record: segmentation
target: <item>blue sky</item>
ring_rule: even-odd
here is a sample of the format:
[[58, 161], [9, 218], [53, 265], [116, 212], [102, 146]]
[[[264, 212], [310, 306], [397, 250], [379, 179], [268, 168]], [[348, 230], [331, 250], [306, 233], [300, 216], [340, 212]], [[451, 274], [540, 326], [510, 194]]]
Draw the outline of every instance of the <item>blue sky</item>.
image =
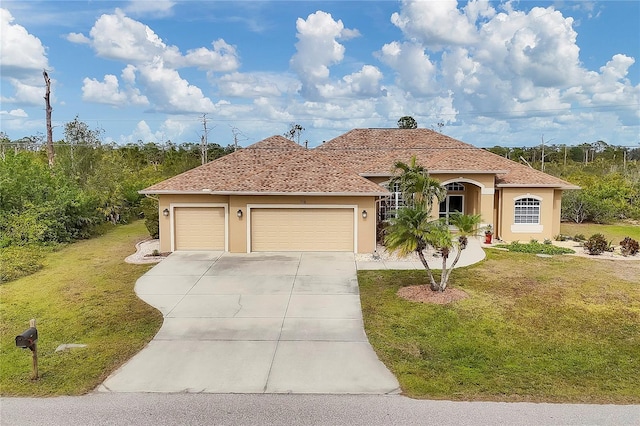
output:
[[63, 125], [77, 117], [93, 128], [102, 128], [105, 142], [198, 142], [202, 133], [202, 116], [206, 114], [209, 141], [225, 145], [232, 143], [234, 130], [243, 146], [286, 131], [293, 122], [306, 128], [302, 136], [312, 147], [356, 127], [395, 127], [400, 116], [413, 115], [420, 127], [435, 128], [442, 121], [442, 132], [477, 146], [529, 146], [541, 143], [574, 144], [602, 140], [615, 145], [638, 146], [640, 137], [640, 1], [513, 1], [509, 2], [403, 1], [343, 1], [337, 2], [291, 1], [18, 1], [4, 0], [1, 5], [0, 97], [0, 130], [13, 139], [45, 133], [43, 67], [52, 78], [54, 139], [63, 138]]

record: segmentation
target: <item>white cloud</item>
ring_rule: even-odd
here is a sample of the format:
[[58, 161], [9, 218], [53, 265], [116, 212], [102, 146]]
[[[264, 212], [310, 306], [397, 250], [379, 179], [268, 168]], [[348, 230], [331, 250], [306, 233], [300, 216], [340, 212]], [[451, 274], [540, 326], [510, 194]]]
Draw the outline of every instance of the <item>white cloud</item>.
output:
[[492, 16], [492, 9], [487, 2], [474, 2], [468, 8], [468, 15], [458, 9], [456, 0], [422, 1], [403, 0], [401, 13], [394, 13], [391, 18], [391, 22], [403, 31], [408, 39], [417, 41], [434, 50], [440, 50], [443, 46], [464, 45], [472, 45], [478, 42], [475, 21], [479, 16]]
[[415, 95], [430, 95], [438, 92], [440, 88], [436, 82], [436, 77], [437, 69], [436, 64], [432, 63], [429, 57], [422, 46], [416, 43], [408, 42], [402, 43], [396, 42], [392, 42], [384, 45], [376, 55], [380, 60], [392, 68], [396, 73], [396, 84], [405, 90], [410, 91]]
[[10, 12], [6, 9], [0, 9], [0, 40], [0, 70], [3, 77], [17, 77], [21, 78], [36, 75], [44, 69], [48, 68], [48, 61], [46, 55], [45, 48], [41, 43], [40, 39], [31, 34], [22, 26], [14, 23], [14, 19]]
[[[148, 26], [125, 15], [123, 10], [117, 8], [113, 14], [104, 14], [98, 18], [90, 31], [90, 44], [98, 56], [127, 63], [121, 77], [126, 84], [124, 89], [120, 88], [116, 76], [106, 76], [103, 82], [88, 78], [84, 80], [83, 93], [85, 99], [112, 105], [119, 105], [123, 102], [142, 105], [151, 103], [151, 108], [156, 111], [177, 113], [182, 112], [203, 112], [212, 111], [215, 107], [212, 101], [204, 95], [201, 89], [181, 76], [177, 69], [187, 67], [193, 67], [210, 72], [231, 72], [239, 67], [238, 55], [235, 47], [220, 39], [213, 41], [211, 49], [203, 47], [192, 49], [183, 55], [177, 46], [168, 45]], [[142, 2], [134, 2], [126, 10], [142, 11]], [[136, 88], [136, 71], [139, 75], [140, 88]], [[83, 40], [81, 36], [75, 35], [73, 40]], [[161, 2], [169, 9], [169, 2]]]
[[218, 86], [221, 95], [226, 96], [247, 98], [264, 97], [278, 97], [284, 94], [294, 95], [300, 88], [300, 82], [290, 76], [272, 73], [241, 73], [235, 72], [223, 76], [215, 81]]
[[344, 26], [341, 20], [335, 21], [330, 14], [322, 11], [318, 11], [309, 15], [306, 20], [298, 17], [296, 24], [298, 42], [296, 44], [297, 51], [291, 59], [290, 63], [292, 68], [296, 71], [303, 84], [303, 91], [312, 97], [316, 92], [316, 84], [325, 82], [329, 77], [330, 73], [329, 66], [339, 63], [344, 57], [345, 47], [337, 41], [344, 32]]
[[[513, 3], [502, 4], [504, 12], [498, 13], [486, 2], [471, 2], [459, 10], [456, 1], [440, 2], [402, 2], [402, 11], [393, 15], [392, 22], [402, 30], [406, 40], [386, 43], [376, 55], [381, 61], [396, 71], [396, 84], [416, 96], [421, 94], [438, 93], [438, 88], [452, 91], [454, 110], [463, 113], [465, 125], [470, 126], [486, 117], [500, 122], [504, 118], [520, 118], [510, 122], [511, 131], [516, 133], [523, 129], [556, 129], [561, 121], [566, 123], [581, 115], [570, 108], [610, 105], [628, 105], [628, 113], [621, 112], [616, 121], [621, 124], [638, 124], [638, 107], [640, 86], [632, 86], [627, 77], [629, 67], [634, 63], [634, 59], [623, 55], [617, 55], [598, 71], [587, 71], [580, 61], [574, 20], [551, 7], [535, 7], [527, 12], [516, 10]], [[423, 46], [427, 51], [442, 52], [440, 61], [433, 60], [422, 50]], [[497, 126], [504, 131], [504, 125]]]
[[[129, 104], [138, 105], [146, 105], [149, 103], [146, 97], [141, 95], [139, 90], [130, 86], [124, 90], [121, 91], [117, 77], [114, 75], [106, 74], [102, 83], [95, 79], [84, 78], [82, 88], [83, 94], [82, 98], [86, 101], [123, 107]], [[130, 83], [136, 82], [130, 80], [130, 68], [126, 68], [123, 72], [123, 78], [126, 82], [128, 78]]]
[[127, 83], [131, 85], [134, 85], [136, 80], [136, 74], [135, 76], [136, 69], [134, 65], [128, 64], [123, 70], [121, 74], [123, 80]]
[[175, 69], [165, 67], [163, 60], [157, 57], [156, 60], [147, 64], [142, 64], [137, 67], [140, 75], [140, 82], [146, 89], [146, 94], [153, 104], [155, 109], [159, 111], [175, 113], [198, 112], [211, 112], [216, 108], [211, 100], [203, 95], [202, 91], [196, 86], [190, 84], [187, 80], [183, 79]]
[[0, 124], [1, 122], [0, 132], [4, 132], [6, 133], [13, 132], [14, 135], [9, 136], [10, 139], [16, 139], [30, 134], [34, 135], [41, 127], [43, 120], [39, 117], [36, 119], [30, 119], [29, 116], [25, 110], [18, 108], [19, 109], [5, 110], [0, 110]]
[[13, 109], [15, 110], [7, 111], [0, 111], [0, 115], [2, 115], [3, 119], [7, 119], [26, 118], [28, 117], [27, 113], [22, 109]]
[[163, 56], [170, 49], [152, 29], [140, 22], [127, 17], [122, 10], [116, 9], [115, 14], [104, 14], [99, 17], [90, 31], [91, 43], [98, 56], [128, 62], [145, 62], [152, 61], [154, 57]]
[[138, 141], [146, 142], [164, 143], [168, 141], [172, 141], [176, 143], [180, 143], [186, 140], [195, 139], [201, 130], [198, 123], [193, 121], [193, 117], [177, 115], [175, 118], [166, 118], [155, 130], [144, 120], [138, 121], [129, 135], [120, 135], [117, 142], [124, 143], [135, 143]]
[[380, 84], [383, 76], [379, 69], [370, 65], [364, 65], [360, 71], [343, 77], [342, 80], [336, 83], [329, 83], [317, 86], [319, 94], [326, 99], [350, 97], [376, 97], [382, 95], [382, 90]]
[[91, 40], [83, 34], [79, 33], [76, 33], [72, 32], [72, 33], [67, 34], [66, 39], [67, 41], [78, 44], [90, 44]]
[[143, 120], [138, 122], [130, 137], [131, 138], [127, 138], [129, 142], [140, 140], [144, 142], [164, 142], [158, 138], [162, 136], [161, 132], [156, 132], [154, 133], [146, 122]]
[[84, 78], [82, 90], [83, 94], [82, 98], [86, 101], [114, 105], [121, 105], [125, 103], [127, 99], [127, 95], [119, 91], [119, 86], [117, 78], [115, 75], [104, 75], [104, 82], [100, 82], [95, 79]]
[[227, 72], [236, 70], [239, 66], [239, 62], [236, 50], [234, 46], [230, 45], [223, 40], [221, 39], [212, 42], [213, 50], [202, 47], [188, 51], [184, 58], [183, 66], [193, 66], [205, 70]]
[[[45, 95], [44, 80], [41, 86], [36, 86], [29, 84], [25, 84], [21, 81], [16, 79], [10, 79], [11, 82], [15, 90], [14, 102], [16, 103], [32, 105], [40, 105], [44, 106], [44, 93]], [[52, 79], [53, 84], [55, 84]]]
[[[90, 31], [90, 43], [98, 55], [110, 59], [136, 64], [149, 63], [160, 57], [168, 68], [196, 67], [210, 71], [233, 71], [239, 67], [239, 60], [235, 47], [227, 43], [222, 38], [212, 42], [213, 49], [202, 47], [190, 50], [184, 56], [178, 47], [166, 44], [150, 27], [125, 15], [122, 10], [116, 9], [115, 14], [104, 14], [99, 17]], [[74, 35], [74, 39], [82, 40], [81, 35]]]
[[334, 81], [330, 80], [330, 67], [339, 63], [344, 59], [345, 47], [337, 40], [347, 40], [360, 35], [358, 30], [345, 28], [341, 20], [334, 20], [330, 14], [322, 11], [318, 11], [309, 15], [306, 20], [298, 17], [296, 24], [298, 42], [296, 44], [297, 51], [291, 59], [290, 64], [301, 80], [301, 93], [306, 99], [315, 100], [337, 97], [357, 98], [364, 97], [375, 97], [384, 93], [380, 85], [384, 75], [377, 67], [370, 65], [363, 65], [360, 70], [345, 76], [340, 80]]

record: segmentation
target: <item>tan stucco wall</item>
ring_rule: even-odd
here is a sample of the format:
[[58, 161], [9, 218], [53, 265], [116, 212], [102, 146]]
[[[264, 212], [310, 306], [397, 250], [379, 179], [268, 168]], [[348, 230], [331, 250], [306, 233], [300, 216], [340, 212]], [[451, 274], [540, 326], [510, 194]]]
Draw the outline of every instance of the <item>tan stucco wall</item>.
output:
[[[527, 242], [533, 238], [541, 242], [545, 239], [551, 239], [559, 233], [560, 225], [560, 213], [561, 195], [562, 191], [549, 188], [501, 188], [500, 195], [501, 220], [497, 235], [503, 240], [508, 241], [518, 241]], [[539, 226], [535, 226], [519, 225], [520, 232], [514, 232], [515, 202], [515, 198], [526, 197], [540, 198], [540, 222]]]
[[[247, 205], [276, 205], [300, 206], [323, 205], [343, 205], [356, 206], [356, 215], [358, 228], [357, 233], [357, 252], [362, 253], [372, 253], [376, 247], [376, 222], [375, 197], [326, 197], [304, 196], [215, 196], [207, 194], [201, 195], [160, 195], [159, 211], [160, 215], [160, 251], [165, 252], [171, 251], [171, 239], [170, 218], [162, 216], [162, 211], [173, 204], [196, 203], [221, 203], [228, 204], [228, 231], [229, 239], [228, 243], [230, 252], [247, 253]], [[366, 210], [368, 214], [366, 219], [362, 218], [362, 210]], [[237, 217], [237, 210], [242, 210], [243, 214], [242, 218]]]
[[490, 224], [494, 227], [495, 221], [494, 194], [495, 192], [495, 174], [468, 174], [461, 173], [457, 174], [434, 174], [431, 176], [444, 184], [452, 182], [459, 182], [465, 185], [465, 214], [480, 214], [481, 218], [482, 224]]
[[[497, 209], [495, 205], [495, 174], [466, 174], [462, 173], [454, 174], [449, 174], [437, 173], [430, 176], [444, 184], [452, 182], [459, 182], [465, 184], [465, 190], [463, 193], [459, 192], [452, 192], [452, 194], [464, 194], [464, 214], [481, 214], [483, 224], [495, 224], [497, 220]], [[366, 177], [371, 181], [378, 184], [389, 181], [390, 177], [377, 177]], [[433, 208], [437, 209], [437, 203]], [[433, 214], [437, 215], [437, 210]]]

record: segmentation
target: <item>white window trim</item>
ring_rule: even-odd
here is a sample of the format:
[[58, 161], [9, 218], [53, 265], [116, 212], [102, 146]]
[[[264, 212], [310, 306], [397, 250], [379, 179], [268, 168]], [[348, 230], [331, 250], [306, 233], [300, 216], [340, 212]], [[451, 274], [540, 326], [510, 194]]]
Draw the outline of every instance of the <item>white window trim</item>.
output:
[[486, 186], [480, 182], [469, 178], [459, 177], [460, 178], [449, 179], [442, 182], [441, 183], [443, 186], [447, 184], [455, 182], [464, 183], [469, 183], [474, 185], [480, 188], [481, 195], [494, 195], [495, 191], [495, 188]]
[[225, 228], [224, 232], [225, 236], [225, 251], [229, 252], [229, 219], [228, 204], [224, 203], [170, 203], [169, 207], [170, 211], [170, 242], [171, 252], [175, 252], [175, 224], [174, 222], [175, 218], [174, 209], [182, 207], [211, 208], [211, 207], [218, 208], [224, 208], [225, 221]]
[[[465, 188], [464, 184], [459, 181], [455, 181], [442, 185], [448, 192], [465, 192], [466, 190], [466, 186]], [[448, 188], [448, 186], [453, 186], [456, 185], [460, 187], [462, 189], [456, 188]]]
[[514, 233], [542, 233], [543, 231], [543, 226], [538, 224], [539, 225], [533, 224], [512, 224], [511, 227], [511, 232]]
[[358, 253], [358, 214], [359, 205], [311, 204], [247, 204], [246, 208], [247, 212], [247, 223], [246, 227], [247, 243], [246, 252], [251, 254], [251, 210], [254, 209], [330, 209], [351, 209], [353, 212], [354, 238], [353, 245], [354, 253]]
[[[542, 210], [542, 206], [543, 198], [539, 196], [530, 194], [529, 193], [525, 195], [520, 195], [513, 198], [513, 209], [514, 214], [513, 219], [514, 223], [510, 227], [512, 233], [543, 233], [543, 226], [541, 223]], [[539, 202], [538, 209], [538, 222], [529, 224], [530, 223], [515, 223], [516, 212], [516, 208], [515, 203], [519, 200], [525, 199], [529, 198], [537, 200]]]

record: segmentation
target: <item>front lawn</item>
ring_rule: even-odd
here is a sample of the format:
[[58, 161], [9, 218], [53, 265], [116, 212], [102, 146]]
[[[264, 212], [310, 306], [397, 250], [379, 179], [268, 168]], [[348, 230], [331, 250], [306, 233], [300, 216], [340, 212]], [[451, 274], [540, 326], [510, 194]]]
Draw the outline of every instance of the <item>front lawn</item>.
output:
[[[135, 281], [149, 269], [150, 265], [132, 265], [124, 263], [124, 258], [135, 251], [135, 243], [148, 235], [142, 220], [129, 225], [120, 226], [100, 237], [75, 243], [55, 252], [44, 254], [42, 269], [28, 276], [0, 285], [0, 392], [5, 396], [77, 395], [90, 391], [100, 383], [114, 370], [145, 346], [160, 328], [163, 316], [155, 309], [138, 299], [133, 290]], [[30, 381], [31, 363], [31, 351], [15, 348], [15, 336], [27, 329], [30, 318], [36, 318], [39, 337], [38, 343], [40, 380]], [[73, 349], [62, 352], [54, 352], [58, 345], [69, 343], [88, 344], [86, 348]]]
[[562, 235], [570, 236], [572, 237], [578, 234], [581, 234], [588, 238], [594, 234], [599, 233], [604, 235], [608, 241], [612, 241], [612, 245], [616, 245], [627, 236], [639, 241], [640, 241], [640, 225], [635, 225], [627, 223], [621, 223], [608, 225], [588, 223], [578, 224], [566, 222], [562, 222], [560, 229]]
[[640, 281], [640, 261], [619, 262], [563, 256], [543, 258], [530, 254], [488, 250], [486, 260], [473, 266], [454, 270], [450, 284], [467, 292], [471, 297], [450, 305], [440, 306], [406, 301], [395, 295], [400, 287], [426, 283], [425, 271], [362, 271], [358, 273], [365, 325], [368, 337], [381, 360], [395, 373], [405, 394], [417, 398], [472, 400], [582, 402], [599, 403], [640, 403]]

